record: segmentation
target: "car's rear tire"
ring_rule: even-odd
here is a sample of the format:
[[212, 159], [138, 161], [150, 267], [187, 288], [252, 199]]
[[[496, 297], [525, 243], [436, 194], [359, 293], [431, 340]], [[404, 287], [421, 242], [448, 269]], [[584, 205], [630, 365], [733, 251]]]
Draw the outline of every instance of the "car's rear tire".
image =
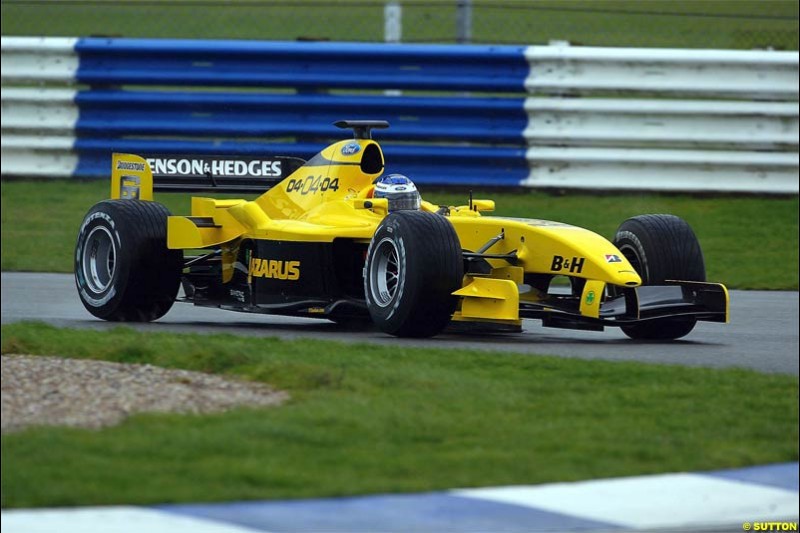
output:
[[104, 320], [142, 322], [156, 320], [168, 312], [177, 296], [183, 265], [182, 251], [167, 249], [166, 237], [168, 210], [159, 203], [134, 200], [107, 200], [94, 205], [84, 218], [79, 231], [75, 254], [75, 276], [77, 288], [83, 305], [93, 315]]
[[[640, 215], [624, 221], [616, 232], [614, 243], [641, 276], [644, 285], [656, 285], [668, 280], [705, 281], [706, 277], [703, 255], [697, 238], [690, 226], [681, 218], [671, 215]], [[674, 317], [654, 320], [643, 324], [623, 326], [622, 331], [631, 339], [669, 340], [684, 337], [695, 327], [696, 319], [692, 317]]]
[[463, 279], [463, 263], [460, 242], [452, 224], [444, 216], [418, 211], [398, 211], [387, 216], [378, 227], [368, 249], [364, 275], [366, 303], [373, 321], [381, 331], [400, 337], [428, 337], [438, 334], [449, 322], [457, 304], [457, 298], [451, 294], [461, 287]]

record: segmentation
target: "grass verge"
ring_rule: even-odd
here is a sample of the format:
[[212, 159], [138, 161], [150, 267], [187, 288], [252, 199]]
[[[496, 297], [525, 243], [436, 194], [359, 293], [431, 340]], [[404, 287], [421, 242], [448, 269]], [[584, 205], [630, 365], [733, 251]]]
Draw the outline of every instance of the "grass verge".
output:
[[[695, 198], [687, 195], [667, 196], [653, 194], [601, 196], [582, 194], [555, 196], [542, 193], [517, 191], [485, 194], [497, 202], [497, 215], [557, 220], [589, 228], [611, 239], [617, 227], [627, 217], [645, 213], [671, 213], [685, 218], [695, 230], [703, 248], [709, 280], [726, 283], [730, 288], [761, 289], [798, 289], [798, 198], [763, 198], [741, 197]], [[71, 272], [73, 267], [73, 251], [78, 228], [84, 215], [93, 204], [108, 196], [108, 182], [79, 182], [62, 180], [46, 181], [4, 181], [2, 185], [2, 271], [34, 271]], [[425, 198], [439, 204], [455, 205], [467, 203], [466, 193], [423, 191]], [[176, 194], [162, 194], [157, 197], [176, 214], [189, 214], [189, 196]]]
[[341, 344], [326, 341], [139, 333], [124, 327], [107, 332], [75, 331], [33, 323], [2, 326], [2, 353], [50, 354], [191, 369], [264, 381], [290, 392], [293, 400], [278, 409], [239, 409], [225, 414], [188, 416], [150, 414], [133, 417], [119, 426], [99, 431], [59, 428], [39, 428], [2, 436], [2, 507], [15, 507], [315, 497], [432, 490], [459, 487], [538, 483], [674, 471], [701, 470], [798, 460], [798, 379], [739, 370], [716, 370], [645, 364], [590, 361], [513, 354]]
[[[594, 46], [662, 46], [678, 48], [754, 48], [797, 49], [797, 3], [789, 0], [705, 0], [701, 2], [685, 0], [649, 0], [645, 3], [626, 0], [536, 0], [506, 0], [502, 3], [484, 0], [471, 3], [471, 41], [478, 43], [544, 44], [553, 39]], [[2, 4], [2, 35], [33, 35], [76, 36], [95, 35], [161, 38], [228, 38], [286, 40], [351, 40], [380, 42], [384, 40], [384, 2], [363, 0], [324, 2], [318, 0], [201, 2], [193, 1], [149, 2], [112, 0], [87, 2], [5, 0]], [[402, 1], [402, 40], [406, 42], [457, 42], [457, 9], [454, 0]]]

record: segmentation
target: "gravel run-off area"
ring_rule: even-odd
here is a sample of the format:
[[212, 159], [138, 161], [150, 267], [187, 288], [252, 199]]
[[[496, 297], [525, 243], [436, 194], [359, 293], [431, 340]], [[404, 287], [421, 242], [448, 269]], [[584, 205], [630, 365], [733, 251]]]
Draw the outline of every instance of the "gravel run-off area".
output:
[[219, 376], [183, 370], [173, 370], [149, 365], [127, 364], [46, 356], [2, 355], [2, 432], [7, 433], [38, 425], [50, 425], [97, 428], [118, 424], [130, 415], [147, 412], [207, 413], [223, 411], [236, 407], [255, 407], [276, 406], [288, 399], [288, 394], [259, 383], [223, 378]]

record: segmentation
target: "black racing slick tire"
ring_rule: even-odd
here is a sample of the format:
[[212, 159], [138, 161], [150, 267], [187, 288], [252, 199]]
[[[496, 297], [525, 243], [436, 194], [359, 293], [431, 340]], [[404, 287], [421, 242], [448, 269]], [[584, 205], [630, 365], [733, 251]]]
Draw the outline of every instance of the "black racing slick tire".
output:
[[97, 318], [112, 321], [146, 322], [158, 319], [169, 311], [177, 296], [183, 265], [182, 250], [168, 250], [166, 239], [168, 209], [159, 203], [126, 199], [102, 201], [90, 208], [80, 227], [75, 252], [75, 279], [80, 298], [86, 309]]
[[[706, 276], [703, 255], [697, 237], [689, 225], [682, 219], [675, 215], [639, 215], [624, 221], [616, 232], [614, 243], [641, 276], [644, 285], [657, 285], [667, 280], [706, 281]], [[696, 319], [692, 317], [674, 317], [654, 320], [646, 323], [621, 327], [622, 331], [631, 339], [666, 340], [678, 339], [685, 336], [695, 327]]]
[[365, 293], [368, 310], [377, 328], [386, 333], [401, 337], [428, 337], [436, 335], [447, 326], [456, 307], [457, 299], [452, 293], [461, 288], [463, 280], [463, 263], [460, 242], [451, 222], [441, 215], [418, 211], [398, 211], [387, 216], [378, 227], [368, 249], [364, 275]]

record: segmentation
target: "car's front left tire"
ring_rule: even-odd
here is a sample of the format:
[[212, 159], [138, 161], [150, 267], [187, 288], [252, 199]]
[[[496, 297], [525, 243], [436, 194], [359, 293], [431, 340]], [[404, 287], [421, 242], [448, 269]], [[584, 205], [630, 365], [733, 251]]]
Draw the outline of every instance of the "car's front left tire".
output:
[[80, 227], [75, 252], [75, 279], [80, 298], [85, 308], [93, 315], [104, 320], [142, 322], [156, 320], [168, 312], [175, 300], [180, 283], [183, 263], [182, 251], [167, 249], [166, 236], [168, 209], [159, 203], [134, 200], [105, 200], [93, 206], [85, 217]]
[[457, 298], [451, 294], [462, 287], [463, 275], [463, 263], [460, 242], [452, 224], [444, 216], [418, 211], [398, 211], [387, 216], [378, 227], [368, 249], [364, 275], [365, 292], [368, 309], [374, 323], [382, 331], [399, 337], [428, 337], [438, 334], [449, 322], [457, 304]]

